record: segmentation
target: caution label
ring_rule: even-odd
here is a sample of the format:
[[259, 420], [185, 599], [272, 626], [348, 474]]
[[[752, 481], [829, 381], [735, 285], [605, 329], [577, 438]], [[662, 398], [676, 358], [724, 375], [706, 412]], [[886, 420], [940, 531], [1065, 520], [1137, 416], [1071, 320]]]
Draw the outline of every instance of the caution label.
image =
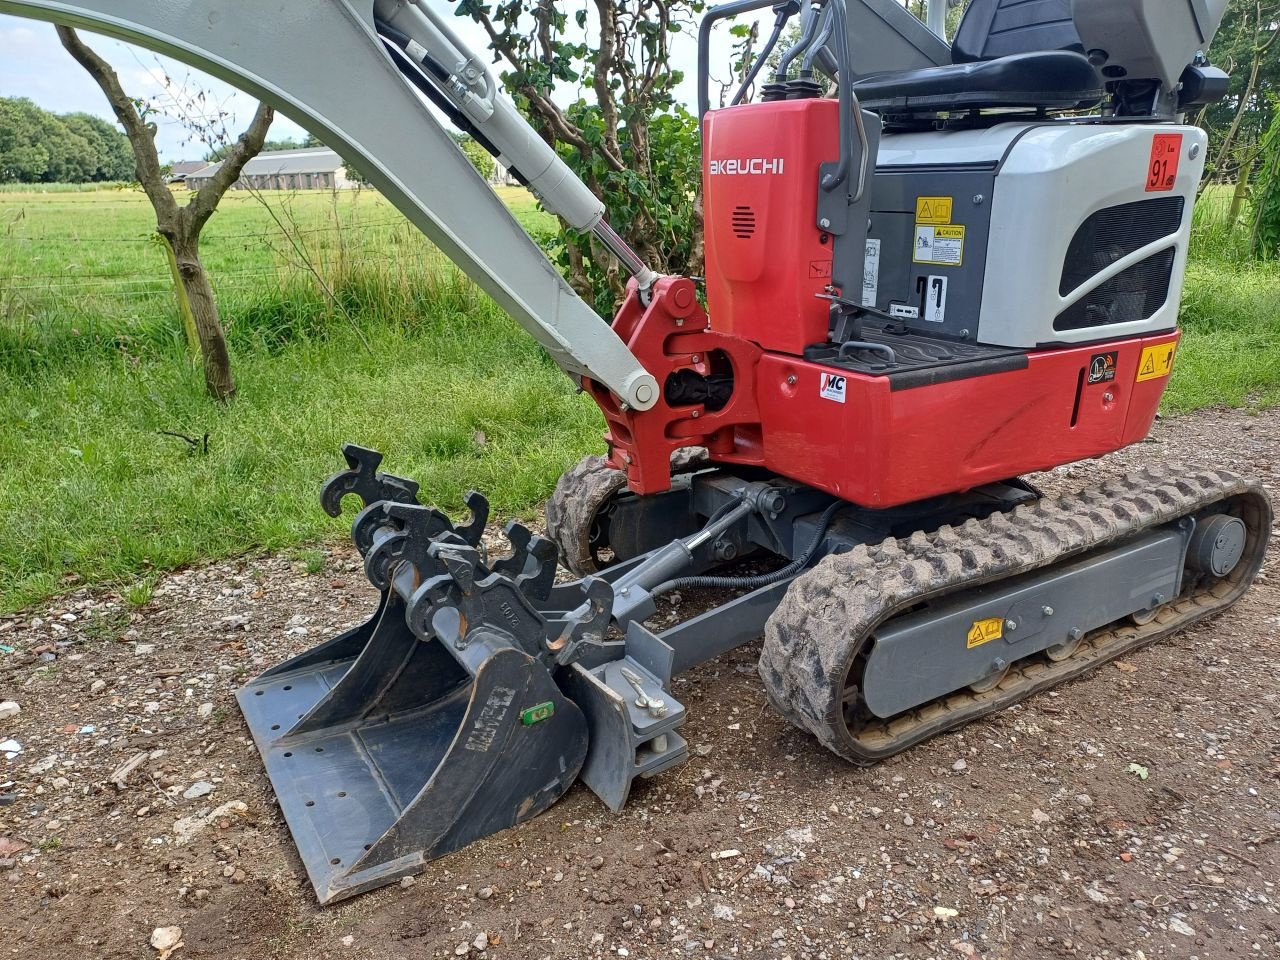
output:
[[952, 222], [954, 199], [950, 197], [921, 197], [917, 199], [916, 214], [916, 224], [943, 225], [950, 225]]
[[1003, 639], [1004, 619], [997, 617], [976, 621], [967, 636], [967, 645], [970, 650], [990, 642]]
[[916, 263], [946, 266], [962, 266], [963, 260], [966, 227], [962, 226], [937, 226], [918, 224], [916, 228], [914, 259]]
[[1137, 379], [1139, 383], [1168, 377], [1172, 372], [1175, 358], [1176, 343], [1170, 343], [1146, 348], [1141, 355], [1138, 370]]

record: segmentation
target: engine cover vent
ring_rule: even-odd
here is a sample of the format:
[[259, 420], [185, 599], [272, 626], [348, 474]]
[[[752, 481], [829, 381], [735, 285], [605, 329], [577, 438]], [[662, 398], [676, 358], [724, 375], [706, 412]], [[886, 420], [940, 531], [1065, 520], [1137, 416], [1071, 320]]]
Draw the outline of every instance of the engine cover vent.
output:
[[[1059, 315], [1054, 322], [1054, 330], [1062, 332], [1148, 320], [1166, 304], [1171, 286], [1176, 251], [1172, 246], [1125, 270], [1081, 299]], [[1090, 275], [1095, 274], [1118, 258], [1111, 258]]]
[[1173, 236], [1180, 231], [1185, 210], [1185, 199], [1179, 196], [1151, 199], [1114, 206], [1094, 213], [1079, 227], [1068, 248], [1059, 293], [1065, 297], [1115, 262], [1160, 239]]
[[750, 239], [756, 233], [756, 215], [753, 207], [742, 205], [735, 207], [731, 216], [733, 233], [737, 237], [743, 239]]

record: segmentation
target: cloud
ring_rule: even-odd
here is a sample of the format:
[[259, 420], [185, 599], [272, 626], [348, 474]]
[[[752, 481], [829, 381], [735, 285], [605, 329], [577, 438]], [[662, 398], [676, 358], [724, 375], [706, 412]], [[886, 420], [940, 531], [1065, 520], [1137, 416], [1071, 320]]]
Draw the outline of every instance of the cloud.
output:
[[0, 30], [0, 45], [7, 47], [27, 46], [37, 42], [37, 33], [28, 27], [20, 26]]

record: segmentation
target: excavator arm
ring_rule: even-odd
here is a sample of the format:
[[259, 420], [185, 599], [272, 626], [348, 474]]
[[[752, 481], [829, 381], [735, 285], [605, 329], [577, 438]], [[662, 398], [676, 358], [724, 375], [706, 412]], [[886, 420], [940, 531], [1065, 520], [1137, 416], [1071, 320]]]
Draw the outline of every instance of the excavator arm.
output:
[[658, 384], [606, 322], [576, 294], [459, 150], [428, 105], [424, 95], [497, 152], [533, 190], [547, 208], [577, 229], [594, 233], [646, 289], [657, 279], [604, 221], [602, 204], [519, 114], [482, 63], [450, 30], [447, 20], [425, 0], [205, 0], [0, 0], [0, 12], [84, 28], [165, 53], [222, 79], [283, 111], [359, 167], [390, 201], [538, 341], [569, 376], [600, 382], [629, 409], [648, 410], [658, 401]]

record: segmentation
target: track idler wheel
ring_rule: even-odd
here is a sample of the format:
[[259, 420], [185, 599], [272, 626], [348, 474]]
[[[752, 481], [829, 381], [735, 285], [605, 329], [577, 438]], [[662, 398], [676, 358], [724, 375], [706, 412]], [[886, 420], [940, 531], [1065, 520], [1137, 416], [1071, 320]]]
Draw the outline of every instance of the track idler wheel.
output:
[[[609, 466], [604, 456], [593, 455], [585, 458], [561, 477], [545, 508], [548, 537], [557, 545], [563, 565], [577, 577], [588, 577], [628, 557], [616, 556], [610, 537], [610, 520], [612, 509], [618, 498], [627, 494], [626, 474]], [[693, 472], [706, 466], [709, 458], [706, 449], [692, 447], [674, 451], [671, 462], [673, 474]]]

